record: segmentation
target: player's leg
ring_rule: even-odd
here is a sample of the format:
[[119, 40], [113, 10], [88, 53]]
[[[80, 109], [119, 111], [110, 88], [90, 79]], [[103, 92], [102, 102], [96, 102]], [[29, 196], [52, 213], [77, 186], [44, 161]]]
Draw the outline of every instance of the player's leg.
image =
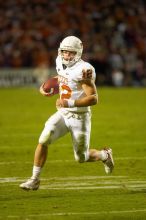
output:
[[75, 121], [73, 122], [70, 121], [72, 129], [71, 131], [74, 149], [74, 151], [75, 159], [80, 162], [89, 162], [102, 161], [104, 164], [106, 173], [111, 173], [113, 169], [114, 165], [112, 154], [112, 150], [110, 148], [106, 148], [101, 150], [91, 149], [89, 149], [90, 140], [91, 126], [90, 113], [86, 113], [80, 117], [78, 118], [80, 119], [70, 119], [72, 120], [76, 120], [76, 123]]
[[70, 128], [70, 130], [72, 138], [74, 152], [75, 160], [81, 163], [84, 162], [88, 161], [89, 159], [90, 154], [89, 149], [90, 136], [91, 126], [90, 113], [86, 113], [82, 114], [78, 113], [79, 114], [74, 114], [69, 120], [71, 130]]
[[47, 158], [48, 149], [48, 145], [47, 144], [39, 143], [37, 146], [36, 151], [35, 149], [34, 162], [34, 166], [37, 166], [42, 168], [44, 165]]
[[39, 139], [39, 143], [37, 146], [35, 153], [34, 160], [34, 164], [33, 168], [32, 177], [26, 182], [21, 184], [20, 186], [22, 189], [29, 190], [31, 189], [34, 190], [38, 189], [40, 182], [39, 178], [41, 171], [41, 170], [44, 165], [47, 158], [48, 146], [50, 144], [54, 141], [60, 137], [64, 135], [68, 132], [68, 130], [64, 122], [64, 120], [62, 116], [57, 112], [54, 115], [49, 118], [45, 125], [45, 127], [41, 134]]
[[41, 134], [39, 139], [39, 143], [37, 146], [35, 153], [34, 162], [34, 166], [38, 166], [42, 168], [44, 165], [47, 158], [48, 146], [49, 145], [53, 142], [60, 137], [64, 135], [68, 132], [67, 126], [66, 126], [63, 118], [58, 111], [54, 115], [49, 118], [45, 125], [45, 127]]
[[108, 147], [105, 147], [105, 148], [99, 151], [95, 149], [90, 149], [89, 152], [89, 158], [87, 162], [92, 162], [100, 160], [103, 162], [105, 168], [105, 172], [108, 174], [112, 172], [114, 168], [114, 162], [112, 153], [112, 149]]

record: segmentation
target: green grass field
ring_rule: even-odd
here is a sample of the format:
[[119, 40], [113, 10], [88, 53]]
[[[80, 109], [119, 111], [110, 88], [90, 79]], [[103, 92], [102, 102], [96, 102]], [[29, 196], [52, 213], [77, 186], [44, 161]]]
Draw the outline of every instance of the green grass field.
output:
[[26, 179], [31, 176], [35, 148], [40, 134], [48, 117], [56, 111], [55, 104], [56, 96], [49, 98], [42, 97], [36, 88], [15, 88], [13, 89], [0, 89], [0, 98], [1, 102], [0, 113], [0, 211], [0, 220], [11, 219], [31, 220], [29, 219], [43, 220], [47, 219], [54, 220], [82, 220], [113, 219], [117, 220], [122, 219], [146, 219], [146, 89], [142, 88], [98, 88], [99, 98], [99, 104], [92, 108], [92, 124], [91, 147], [100, 148], [104, 146], [112, 146], [115, 161], [115, 169], [112, 175], [105, 175], [102, 162], [80, 164], [74, 161], [71, 139], [69, 135], [60, 139], [50, 146], [48, 155], [48, 159], [41, 176], [41, 188], [37, 191], [31, 191], [27, 192], [20, 189], [19, 184]]

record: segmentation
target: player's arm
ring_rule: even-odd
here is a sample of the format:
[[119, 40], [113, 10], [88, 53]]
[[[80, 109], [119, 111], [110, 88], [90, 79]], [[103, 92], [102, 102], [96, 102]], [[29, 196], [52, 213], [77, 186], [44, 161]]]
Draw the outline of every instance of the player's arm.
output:
[[75, 100], [74, 106], [75, 105], [77, 107], [82, 107], [91, 106], [97, 104], [98, 100], [98, 97], [96, 87], [94, 82], [92, 81], [94, 80], [88, 80], [90, 79], [81, 81], [81, 84], [84, 91], [86, 95], [84, 98], [79, 99]]
[[58, 108], [61, 107], [67, 107], [65, 108], [72, 107], [84, 107], [91, 106], [97, 104], [98, 100], [98, 97], [95, 84], [92, 79], [88, 80], [83, 80], [80, 82], [84, 91], [86, 95], [85, 97], [79, 99], [73, 100], [67, 99], [69, 100], [65, 99], [57, 99], [56, 104], [56, 105]]

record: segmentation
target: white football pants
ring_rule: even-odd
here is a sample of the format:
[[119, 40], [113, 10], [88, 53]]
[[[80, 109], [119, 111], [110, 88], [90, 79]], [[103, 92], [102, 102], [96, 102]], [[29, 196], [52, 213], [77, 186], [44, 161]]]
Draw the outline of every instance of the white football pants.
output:
[[39, 143], [44, 144], [50, 144], [59, 138], [70, 132], [71, 134], [73, 145], [75, 159], [80, 162], [84, 162], [88, 160], [89, 156], [89, 145], [90, 141], [91, 123], [91, 114], [90, 112], [82, 113], [75, 113], [67, 111], [63, 113], [59, 111], [58, 111], [54, 114], [46, 121], [44, 129], [41, 134], [39, 139]]

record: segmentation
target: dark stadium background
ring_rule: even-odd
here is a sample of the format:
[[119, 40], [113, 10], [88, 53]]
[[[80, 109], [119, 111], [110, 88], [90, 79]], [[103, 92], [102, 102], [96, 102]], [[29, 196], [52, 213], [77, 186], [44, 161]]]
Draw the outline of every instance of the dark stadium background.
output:
[[[0, 86], [18, 85], [22, 84], [22, 80], [18, 80], [20, 73], [25, 69], [27, 73], [23, 78], [23, 84], [36, 83], [36, 75], [41, 77], [42, 71], [45, 76], [50, 74], [49, 70], [54, 70], [58, 47], [61, 40], [68, 35], [74, 35], [78, 37], [83, 41], [84, 47], [84, 53], [83, 58], [91, 63], [95, 67], [97, 74], [96, 84], [102, 86], [106, 85], [111, 86], [146, 86], [146, 2], [143, 0], [109, 0], [105, 1], [67, 0], [10, 0], [6, 1], [0, 0]], [[28, 75], [32, 73], [32, 69], [37, 73], [33, 79]], [[11, 71], [18, 72], [13, 74]], [[15, 75], [15, 81], [13, 78]]]

